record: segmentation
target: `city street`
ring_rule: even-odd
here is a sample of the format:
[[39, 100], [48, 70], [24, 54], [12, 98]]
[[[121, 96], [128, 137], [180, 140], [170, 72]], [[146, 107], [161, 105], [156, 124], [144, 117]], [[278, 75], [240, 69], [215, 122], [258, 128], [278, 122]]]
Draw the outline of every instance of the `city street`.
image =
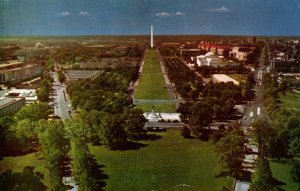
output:
[[61, 84], [58, 80], [58, 76], [57, 73], [52, 73], [53, 79], [54, 79], [53, 86], [54, 93], [53, 94], [53, 99], [54, 115], [61, 117], [62, 120], [70, 119], [71, 117], [71, 111], [70, 102], [68, 99], [66, 92], [66, 86]]

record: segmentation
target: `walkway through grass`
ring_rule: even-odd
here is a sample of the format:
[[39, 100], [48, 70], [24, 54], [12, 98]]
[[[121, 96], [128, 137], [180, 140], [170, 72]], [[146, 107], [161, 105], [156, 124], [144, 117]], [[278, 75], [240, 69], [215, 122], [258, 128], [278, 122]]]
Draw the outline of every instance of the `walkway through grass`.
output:
[[179, 130], [169, 130], [165, 133], [159, 133], [161, 139], [150, 141], [145, 141], [139, 142], [146, 145], [138, 150], [118, 151], [112, 151], [100, 146], [91, 146], [90, 149], [99, 165], [104, 165], [103, 169], [104, 173], [108, 175], [107, 184], [104, 189], [107, 191], [121, 190], [119, 191], [142, 191], [146, 190], [165, 191], [171, 190], [174, 191], [182, 190], [197, 191], [219, 191], [224, 186], [231, 188], [233, 180], [230, 178], [218, 178], [214, 177], [214, 172], [218, 165], [218, 161], [214, 153], [212, 146], [209, 142], [203, 142], [196, 139], [185, 139], [181, 137]]

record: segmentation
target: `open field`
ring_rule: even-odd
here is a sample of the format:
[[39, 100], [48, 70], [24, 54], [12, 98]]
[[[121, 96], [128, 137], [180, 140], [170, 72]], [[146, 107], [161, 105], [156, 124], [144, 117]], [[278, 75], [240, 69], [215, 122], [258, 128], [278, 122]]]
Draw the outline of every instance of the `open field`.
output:
[[161, 69], [158, 56], [155, 49], [149, 49], [145, 56], [144, 60], [144, 64], [140, 80], [137, 89], [135, 93], [135, 99], [147, 99], [151, 100], [160, 99], [170, 99], [166, 86], [164, 78]]
[[216, 157], [213, 150], [213, 146], [209, 142], [205, 142], [195, 139], [185, 139], [181, 137], [179, 130], [169, 130], [165, 133], [156, 133], [162, 138], [152, 141], [140, 141], [139, 143], [144, 144], [138, 150], [112, 151], [100, 146], [90, 146], [91, 154], [94, 154], [99, 165], [105, 165], [101, 168], [107, 176], [105, 191], [112, 191], [116, 190], [123, 191], [142, 191], [146, 190], [165, 191], [171, 190], [174, 191], [183, 190], [196, 191], [219, 191], [224, 186], [230, 188], [233, 182], [232, 178], [218, 178], [214, 177], [214, 172], [218, 164]]
[[293, 164], [297, 163], [300, 164], [300, 160], [298, 159], [283, 159], [279, 160], [270, 160], [270, 164], [273, 175], [273, 177], [279, 181], [287, 185], [284, 185], [280, 187], [287, 191], [294, 191], [298, 189], [299, 188], [299, 184], [295, 182], [291, 179], [291, 175], [290, 172]]
[[289, 109], [300, 110], [300, 93], [295, 92], [291, 91], [286, 92], [286, 95], [283, 95], [281, 94], [279, 99], [281, 103], [280, 102], [280, 106], [285, 107], [283, 108]]
[[46, 167], [47, 163], [43, 158], [42, 153], [38, 152], [34, 153], [30, 153], [23, 156], [11, 157], [5, 157], [1, 160], [0, 161], [0, 171], [1, 173], [9, 169], [16, 172], [22, 172], [24, 167], [27, 166], [33, 166], [35, 170], [41, 172], [44, 176], [44, 183], [47, 187], [47, 190], [51, 190], [51, 184], [49, 175], [49, 171]]
[[154, 106], [154, 108], [155, 112], [159, 112], [172, 113], [176, 112], [176, 107], [174, 103], [141, 103], [138, 102], [134, 103], [136, 106], [138, 108], [142, 109], [144, 111], [150, 111], [152, 110], [152, 106]]
[[247, 78], [247, 74], [225, 74], [228, 76], [231, 78], [232, 78], [237, 81], [241, 83], [245, 83]]

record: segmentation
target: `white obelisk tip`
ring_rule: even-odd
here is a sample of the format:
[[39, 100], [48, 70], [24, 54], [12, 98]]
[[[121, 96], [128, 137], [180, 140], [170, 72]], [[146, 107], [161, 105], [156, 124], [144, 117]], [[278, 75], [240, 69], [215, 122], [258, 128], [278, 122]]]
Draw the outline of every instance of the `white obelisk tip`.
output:
[[153, 25], [151, 25], [151, 42], [150, 43], [152, 49], [154, 47], [153, 38]]

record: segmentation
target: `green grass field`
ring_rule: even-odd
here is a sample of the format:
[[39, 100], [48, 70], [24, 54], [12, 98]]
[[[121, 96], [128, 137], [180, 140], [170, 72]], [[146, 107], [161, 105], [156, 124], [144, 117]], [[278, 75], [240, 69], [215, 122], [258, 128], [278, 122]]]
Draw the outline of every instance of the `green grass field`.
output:
[[247, 78], [247, 75], [243, 74], [225, 74], [228, 76], [241, 83], [245, 83]]
[[232, 178], [214, 178], [214, 172], [218, 165], [218, 162], [214, 153], [212, 144], [195, 139], [185, 139], [181, 137], [179, 130], [169, 130], [165, 133], [157, 133], [163, 138], [152, 141], [141, 141], [140, 143], [147, 145], [138, 150], [116, 151], [112, 151], [100, 146], [90, 146], [91, 154], [94, 154], [99, 165], [105, 165], [102, 169], [109, 178], [105, 180], [107, 185], [104, 189], [107, 191], [149, 191], [153, 190], [158, 191], [182, 191], [186, 190], [193, 191], [219, 191], [224, 186], [231, 188], [233, 182]]
[[23, 156], [11, 157], [5, 157], [1, 160], [0, 161], [0, 171], [1, 173], [9, 169], [16, 172], [22, 172], [24, 167], [27, 166], [32, 166], [36, 169], [34, 170], [37, 171], [41, 172], [44, 176], [44, 183], [47, 187], [47, 190], [51, 190], [51, 185], [50, 180], [49, 171], [46, 167], [47, 163], [40, 152], [35, 152], [37, 153], [31, 153]]
[[176, 112], [176, 107], [174, 103], [162, 103], [158, 104], [154, 103], [156, 104], [146, 103], [137, 103], [139, 102], [135, 103], [136, 107], [142, 109], [144, 111], [150, 111], [152, 110], [152, 106], [154, 106], [154, 108], [155, 112], [168, 113], [172, 113]]
[[166, 86], [164, 78], [161, 70], [158, 56], [155, 49], [149, 49], [146, 54], [144, 60], [144, 64], [140, 80], [137, 89], [135, 93], [135, 99], [160, 100], [159, 99], [163, 100], [167, 100], [170, 99]]
[[286, 95], [284, 95], [280, 94], [280, 98], [278, 99], [283, 103], [280, 103], [280, 107], [281, 106], [287, 109], [291, 109], [300, 110], [300, 93], [295, 92], [291, 91], [286, 92]]
[[280, 187], [287, 191], [297, 191], [300, 185], [292, 180], [291, 177], [290, 170], [291, 172], [292, 164], [298, 163], [299, 165], [300, 163], [300, 159], [281, 159], [280, 161], [274, 160], [270, 160], [270, 164], [273, 175], [274, 178], [286, 184]]

